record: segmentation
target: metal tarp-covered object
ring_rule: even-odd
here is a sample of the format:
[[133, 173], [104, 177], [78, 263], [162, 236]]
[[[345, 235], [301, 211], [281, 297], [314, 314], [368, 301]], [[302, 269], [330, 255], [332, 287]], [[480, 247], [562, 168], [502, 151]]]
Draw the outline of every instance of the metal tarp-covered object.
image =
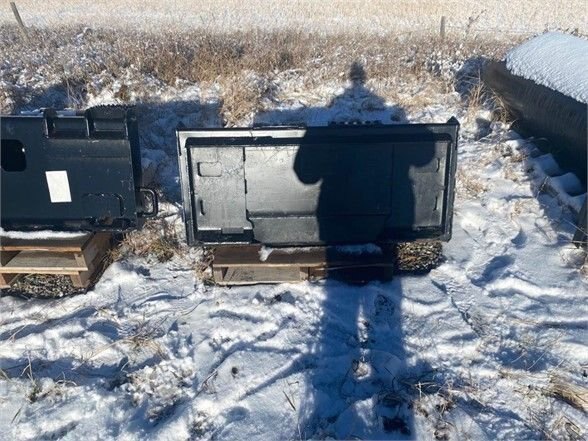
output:
[[[1, 224], [4, 229], [29, 230], [47, 228], [55, 230], [99, 230], [122, 231], [140, 226], [142, 217], [150, 215], [157, 209], [156, 197], [152, 191], [140, 188], [141, 178], [141, 167], [136, 118], [131, 108], [113, 106], [92, 108], [82, 112], [58, 112], [51, 110], [20, 115], [9, 115], [0, 117], [1, 161]], [[149, 212], [144, 211], [142, 200], [151, 199]]]
[[261, 243], [271, 245], [310, 245], [368, 243], [390, 243], [423, 239], [450, 240], [451, 234], [459, 122], [454, 118], [443, 124], [353, 125], [335, 125], [324, 127], [280, 127], [182, 130], [177, 131], [180, 173], [187, 236], [189, 244], [246, 243]]

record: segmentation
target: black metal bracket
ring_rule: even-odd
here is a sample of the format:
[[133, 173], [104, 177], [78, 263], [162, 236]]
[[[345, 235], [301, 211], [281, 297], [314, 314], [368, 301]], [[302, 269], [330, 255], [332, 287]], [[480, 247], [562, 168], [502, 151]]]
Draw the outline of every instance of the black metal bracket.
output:
[[151, 205], [151, 210], [147, 211], [143, 211], [137, 214], [141, 217], [146, 218], [156, 217], [158, 211], [158, 197], [155, 191], [149, 188], [139, 187], [139, 192], [142, 196], [149, 200]]

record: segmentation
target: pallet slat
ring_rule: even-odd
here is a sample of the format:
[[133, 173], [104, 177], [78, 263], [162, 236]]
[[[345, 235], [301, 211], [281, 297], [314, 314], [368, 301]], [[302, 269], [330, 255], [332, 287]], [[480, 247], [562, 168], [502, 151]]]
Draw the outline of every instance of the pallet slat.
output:
[[40, 274], [69, 275], [75, 287], [87, 287], [90, 280], [100, 267], [105, 254], [109, 247], [111, 238], [110, 233], [89, 233], [84, 235], [71, 238], [42, 240], [7, 239], [3, 236], [0, 248], [0, 287], [8, 287], [20, 274]]
[[16, 239], [0, 236], [0, 251], [19, 251], [28, 250], [45, 251], [80, 252], [92, 237], [92, 233], [88, 233], [88, 234], [60, 239], [37, 239], [33, 240], [29, 239]]
[[225, 246], [216, 248], [214, 252], [214, 264], [225, 267], [246, 267], [253, 266], [276, 267], [282, 266], [287, 267], [295, 265], [310, 267], [320, 267], [328, 263], [330, 267], [351, 265], [355, 267], [359, 264], [367, 266], [380, 265], [386, 265], [391, 256], [379, 254], [358, 254], [328, 251], [326, 247], [298, 248], [274, 248], [265, 260], [261, 260], [260, 253], [261, 249], [260, 245], [244, 245], [240, 246]]
[[336, 273], [351, 281], [364, 281], [370, 272], [372, 279], [380, 279], [389, 278], [395, 265], [395, 260], [392, 254], [351, 254], [324, 247], [273, 249], [263, 261], [260, 254], [261, 246], [257, 245], [244, 245], [219, 247], [214, 250], [213, 271], [215, 282], [220, 285], [244, 285], [260, 283], [278, 283], [297, 282], [306, 280], [323, 278]]
[[21, 275], [19, 274], [1, 274], [0, 272], [0, 287], [6, 287], [11, 286], [9, 285]]
[[89, 282], [92, 277], [100, 267], [103, 261], [104, 257], [104, 253], [96, 253], [92, 261], [87, 265], [88, 267], [87, 271], [79, 272], [71, 276], [72, 281], [74, 286], [81, 287], [87, 286]]
[[86, 265], [78, 263], [73, 255], [65, 253], [61, 253], [48, 251], [21, 251], [4, 265], [0, 266], [0, 273], [22, 273], [35, 271], [37, 273], [41, 273], [44, 271], [68, 271], [72, 272], [81, 271], [85, 271], [88, 269]]
[[305, 278], [301, 278], [300, 269], [296, 267], [287, 268], [283, 267], [259, 267], [255, 268], [228, 268], [222, 279], [222, 284], [235, 285], [244, 285], [254, 283], [275, 283], [296, 282], [307, 279]]
[[111, 239], [111, 235], [107, 233], [96, 233], [92, 241], [89, 242], [83, 249], [79, 258], [89, 267], [96, 257], [108, 247]]

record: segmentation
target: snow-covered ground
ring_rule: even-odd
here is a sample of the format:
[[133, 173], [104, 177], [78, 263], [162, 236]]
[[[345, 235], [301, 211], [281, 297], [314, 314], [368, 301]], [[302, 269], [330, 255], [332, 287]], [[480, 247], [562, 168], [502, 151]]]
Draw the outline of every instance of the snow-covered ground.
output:
[[[196, 265], [203, 258], [200, 249], [186, 249], [164, 264], [150, 257], [128, 256], [110, 265], [95, 288], [83, 295], [49, 300], [0, 297], [0, 438], [8, 440], [57, 439], [174, 439], [270, 440], [327, 438], [348, 439], [390, 439], [405, 438], [449, 440], [582, 439], [587, 436], [588, 338], [588, 283], [583, 253], [573, 246], [574, 217], [567, 205], [577, 207], [584, 195], [571, 198], [560, 192], [548, 192], [548, 157], [537, 155], [533, 145], [499, 123], [491, 123], [489, 111], [466, 109], [455, 91], [428, 97], [439, 104], [408, 109], [382, 99], [368, 88], [356, 89], [341, 81], [314, 91], [300, 91], [295, 81], [284, 81], [278, 98], [266, 103], [265, 111], [242, 122], [306, 122], [317, 124], [346, 119], [424, 122], [443, 122], [454, 115], [462, 122], [453, 239], [444, 246], [445, 262], [425, 276], [399, 276], [393, 282], [351, 286], [336, 281], [229, 288], [204, 284]], [[145, 167], [156, 164], [156, 178], [170, 201], [163, 206], [167, 221], [182, 234], [173, 129], [180, 121], [189, 126], [220, 126], [215, 91], [194, 85], [160, 97], [160, 102], [139, 106]], [[88, 98], [91, 105], [111, 101], [112, 92]]]
[[[446, 34], [480, 36], [529, 34], [558, 29], [578, 30], [583, 33], [588, 32], [588, 12], [584, 0], [567, 0], [556, 5], [550, 0], [520, 0], [515, 2], [507, 0], [446, 0], [442, 1], [420, 0], [247, 0], [200, 0], [196, 2], [188, 0], [161, 1], [157, 0], [143, 0], [139, 3], [133, 0], [43, 0], [42, 5], [36, 0], [17, 0], [17, 4], [24, 23], [31, 26], [84, 25], [94, 27], [136, 28], [157, 31], [200, 29], [210, 32], [245, 31], [260, 29], [268, 31], [299, 29], [305, 32], [336, 34], [400, 34], [439, 33], [441, 17], [446, 17]], [[0, 23], [15, 23], [10, 7], [6, 1], [0, 11]]]

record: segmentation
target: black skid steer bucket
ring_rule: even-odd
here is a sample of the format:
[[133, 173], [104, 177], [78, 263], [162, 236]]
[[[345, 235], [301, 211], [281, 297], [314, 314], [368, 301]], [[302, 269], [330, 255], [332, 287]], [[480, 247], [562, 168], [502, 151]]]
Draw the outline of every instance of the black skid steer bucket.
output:
[[64, 230], [121, 231], [140, 227], [144, 217], [152, 215], [157, 211], [157, 200], [154, 191], [141, 188], [141, 167], [136, 118], [131, 108], [113, 106], [92, 108], [84, 112], [57, 112], [51, 109], [24, 115], [1, 116], [0, 121], [1, 159], [1, 227], [10, 230], [30, 230], [41, 229]]
[[177, 130], [180, 173], [187, 236], [189, 244], [246, 243], [261, 243], [271, 245], [324, 245], [366, 243], [390, 243], [419, 240], [450, 240], [451, 234], [459, 122], [454, 118], [443, 124], [347, 125], [320, 127], [281, 127]]

